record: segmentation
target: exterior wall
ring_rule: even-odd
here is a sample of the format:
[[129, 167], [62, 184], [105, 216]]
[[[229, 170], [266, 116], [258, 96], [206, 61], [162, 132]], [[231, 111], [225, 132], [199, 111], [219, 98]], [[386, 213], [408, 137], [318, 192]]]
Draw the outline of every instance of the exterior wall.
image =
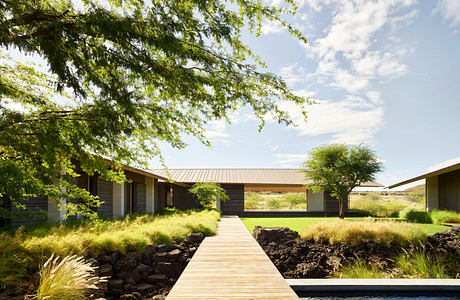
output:
[[[338, 214], [339, 208], [339, 202], [337, 198], [331, 196], [329, 192], [324, 191], [325, 207], [325, 211], [330, 212], [337, 212]], [[348, 210], [348, 199], [346, 199], [344, 203], [344, 212], [347, 212]]]
[[60, 221], [65, 214], [65, 210], [63, 208], [59, 210], [56, 204], [52, 201], [48, 201], [47, 206], [47, 220], [51, 222], [56, 222]]
[[150, 213], [154, 213], [155, 209], [155, 194], [154, 179], [152, 178], [147, 177], [145, 178], [146, 186], [146, 212]]
[[125, 185], [123, 184], [119, 184], [114, 182], [113, 185], [113, 202], [112, 200], [113, 206], [113, 218], [116, 218], [121, 217], [125, 215], [125, 190], [124, 192]]
[[156, 200], [156, 204], [155, 206], [157, 210], [159, 210], [166, 207], [166, 194], [169, 189], [169, 185], [171, 184], [164, 182], [159, 182], [158, 185], [158, 196]]
[[99, 196], [99, 200], [104, 202], [101, 206], [97, 208], [97, 212], [101, 215], [108, 218], [112, 218], [113, 216], [113, 182], [109, 182], [98, 178], [97, 181], [97, 188], [96, 186], [97, 195]]
[[426, 180], [425, 192], [426, 198], [426, 207], [427, 211], [431, 211], [431, 210], [439, 208], [438, 196], [438, 176], [433, 176], [435, 177], [427, 177]]
[[38, 223], [47, 221], [48, 200], [48, 196], [40, 196], [38, 197], [29, 197], [28, 201], [25, 202], [26, 210], [19, 209], [12, 205], [10, 210], [14, 213], [16, 212], [20, 213], [24, 213], [24, 216], [18, 216], [11, 218], [10, 223], [11, 227], [14, 229], [18, 228], [20, 225], [29, 223]]
[[454, 210], [452, 211], [460, 212], [460, 170], [456, 170], [448, 173], [442, 174], [438, 176], [438, 207], [441, 209]]
[[135, 196], [136, 194], [136, 210], [134, 211], [142, 213], [146, 212], [146, 184], [136, 183], [135, 185], [136, 191]]
[[311, 190], [307, 190], [307, 211], [324, 211], [324, 193], [322, 192], [315, 193]]
[[174, 185], [173, 186], [173, 201], [174, 207], [178, 208], [179, 209], [188, 209], [199, 208], [200, 206], [196, 201], [196, 199], [194, 195], [188, 192], [188, 188], [180, 186]]
[[236, 214], [244, 212], [244, 184], [222, 184], [221, 186], [225, 189], [227, 194], [230, 199], [225, 202], [221, 203], [221, 210], [223, 214]]

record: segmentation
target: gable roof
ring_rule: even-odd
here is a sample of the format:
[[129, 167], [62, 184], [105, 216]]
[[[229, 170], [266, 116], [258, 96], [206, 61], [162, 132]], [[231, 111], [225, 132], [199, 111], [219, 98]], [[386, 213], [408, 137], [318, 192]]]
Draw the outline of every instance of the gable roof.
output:
[[[222, 184], [245, 184], [278, 185], [295, 185], [299, 186], [313, 183], [310, 179], [306, 178], [304, 173], [299, 169], [252, 169], [248, 168], [208, 169], [201, 168], [197, 169], [155, 169], [150, 171], [161, 176], [166, 177], [175, 182], [189, 183], [202, 182], [214, 182]], [[361, 185], [363, 187], [380, 187], [383, 186], [376, 182], [369, 182]]]
[[453, 171], [460, 169], [460, 163], [456, 163], [456, 164], [449, 166], [430, 172], [421, 175], [392, 185], [388, 186], [389, 189], [404, 185], [413, 182], [424, 179], [428, 177], [438, 176], [439, 175]]

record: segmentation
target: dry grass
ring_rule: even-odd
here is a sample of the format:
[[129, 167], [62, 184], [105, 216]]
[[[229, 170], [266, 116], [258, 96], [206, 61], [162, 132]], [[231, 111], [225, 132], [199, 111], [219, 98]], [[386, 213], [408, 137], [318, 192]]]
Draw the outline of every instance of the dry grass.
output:
[[310, 225], [303, 233], [302, 238], [308, 240], [312, 239], [318, 242], [329, 242], [330, 244], [343, 243], [353, 245], [357, 245], [370, 242], [389, 246], [395, 244], [402, 245], [424, 239], [426, 235], [422, 230], [415, 225], [401, 222], [389, 221], [376, 221], [370, 218], [365, 220], [342, 220], [338, 219], [334, 221], [325, 221]]
[[28, 298], [31, 299], [44, 300], [73, 299], [87, 299], [91, 290], [97, 289], [99, 283], [106, 281], [106, 278], [101, 278], [96, 274], [97, 268], [91, 266], [82, 257], [74, 256], [67, 256], [61, 259], [52, 255], [40, 269], [40, 280], [36, 295]]

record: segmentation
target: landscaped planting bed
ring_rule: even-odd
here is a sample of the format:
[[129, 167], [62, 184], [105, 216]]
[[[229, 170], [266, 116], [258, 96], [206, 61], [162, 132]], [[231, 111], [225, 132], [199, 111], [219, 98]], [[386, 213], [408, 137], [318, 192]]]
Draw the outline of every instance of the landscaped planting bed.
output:
[[0, 299], [23, 299], [25, 294], [33, 294], [37, 288], [39, 267], [53, 254], [60, 257], [73, 254], [84, 257], [86, 261], [96, 269], [99, 276], [108, 278], [93, 293], [95, 297], [130, 299], [137, 299], [167, 294], [195, 252], [205, 235], [215, 235], [220, 214], [217, 210], [187, 211], [168, 210], [159, 215], [132, 215], [120, 220], [75, 221], [55, 226], [39, 226], [19, 230], [14, 234], [2, 233], [0, 241]]
[[460, 226], [428, 236], [421, 230], [414, 225], [388, 221], [349, 221], [349, 225], [340, 219], [335, 222], [324, 222], [309, 226], [302, 236], [288, 228], [272, 228], [254, 227], [254, 236], [275, 265], [285, 278], [421, 278], [459, 278], [460, 270]]

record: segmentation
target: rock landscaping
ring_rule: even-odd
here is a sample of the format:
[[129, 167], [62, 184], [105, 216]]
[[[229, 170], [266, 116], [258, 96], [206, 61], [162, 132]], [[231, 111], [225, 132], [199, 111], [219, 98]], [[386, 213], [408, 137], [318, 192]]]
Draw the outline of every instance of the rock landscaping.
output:
[[[94, 258], [89, 259], [92, 265], [98, 267], [100, 277], [107, 277], [107, 282], [96, 291], [94, 291], [93, 299], [121, 299], [125, 300], [152, 299], [164, 299], [181, 274], [199, 246], [204, 238], [204, 233], [193, 233], [180, 243], [168, 245], [148, 245], [144, 252], [134, 252], [122, 253], [119, 251], [105, 252]], [[0, 299], [24, 299], [25, 293], [29, 288], [17, 284], [14, 286], [10, 286], [0, 292]]]
[[[403, 250], [401, 246], [390, 245], [388, 246], [372, 243], [366, 243], [356, 246], [352, 246], [345, 244], [331, 244], [327, 242], [320, 243], [313, 240], [304, 240], [300, 238], [298, 233], [285, 227], [273, 227], [267, 228], [256, 226], [253, 232], [255, 238], [272, 261], [285, 278], [326, 278], [332, 276], [336, 270], [343, 265], [356, 259], [360, 259], [378, 266], [385, 267], [389, 266], [393, 262], [392, 257]], [[457, 260], [457, 268], [460, 273], [460, 226], [456, 226], [443, 232], [437, 233], [428, 237], [424, 246], [426, 251], [434, 254], [445, 255], [451, 255]]]

